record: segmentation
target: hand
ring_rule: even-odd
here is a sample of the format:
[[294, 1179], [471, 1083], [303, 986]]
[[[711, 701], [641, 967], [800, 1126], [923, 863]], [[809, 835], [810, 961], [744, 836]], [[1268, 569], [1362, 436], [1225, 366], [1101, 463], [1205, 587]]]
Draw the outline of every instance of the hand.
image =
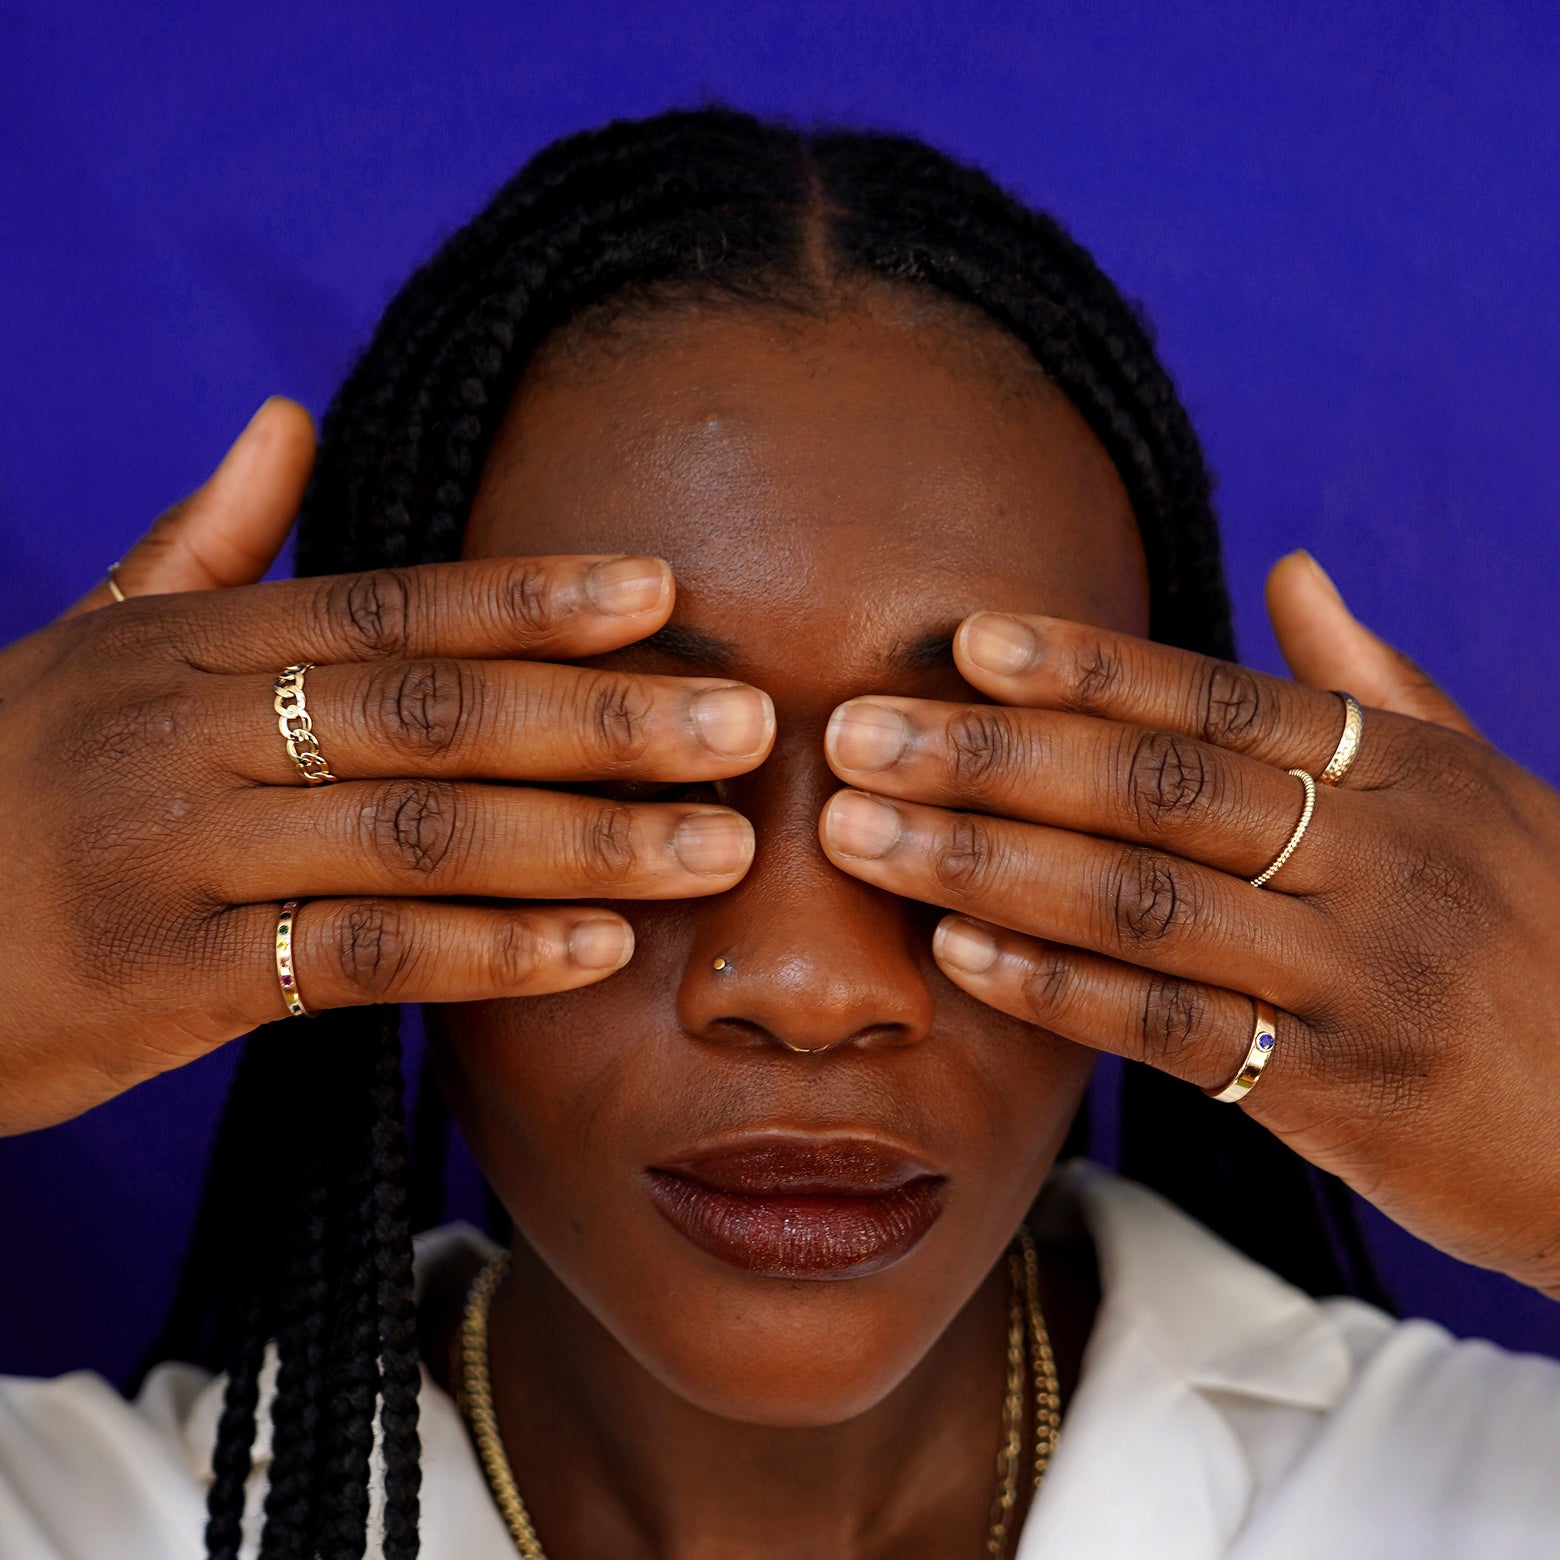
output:
[[[580, 557], [492, 560], [255, 585], [286, 539], [313, 460], [313, 429], [301, 407], [268, 402], [207, 485], [163, 519], [122, 563], [120, 604], [101, 586], [62, 620], [0, 652], [0, 945], [6, 949], [6, 1001], [0, 1009], [0, 1134], [57, 1123], [284, 1013], [273, 952], [280, 900], [303, 898], [293, 937], [299, 989], [310, 1009], [375, 1002], [448, 1002], [561, 991], [604, 978], [629, 960], [633, 938], [626, 920], [608, 910], [528, 900], [674, 898], [715, 893], [740, 880], [752, 856], [751, 826], [727, 808], [665, 802], [635, 805], [512, 783], [606, 780], [701, 782], [746, 772], [773, 744], [773, 710], [765, 694], [721, 680], [639, 676], [546, 663], [618, 649], [660, 628], [671, 611], [674, 583], [662, 560]], [[306, 787], [277, 727], [272, 682], [292, 662], [315, 662], [304, 689], [316, 733], [339, 784]]]
[[[1227, 1085], [1247, 1052], [1256, 996], [1278, 1008], [1277, 1042], [1263, 1077], [1239, 1105], [1313, 1163], [1336, 1174], [1406, 1228], [1466, 1261], [1499, 1269], [1560, 1298], [1560, 795], [1486, 744], [1426, 676], [1354, 621], [1315, 562], [1300, 553], [1280, 562], [1269, 581], [1269, 611], [1296, 683], [1070, 622], [986, 612], [964, 620], [954, 642], [961, 674], [996, 704], [965, 705], [872, 696], [836, 710], [826, 741], [832, 769], [855, 789], [832, 797], [820, 824], [825, 849], [841, 869], [884, 888], [957, 911], [938, 926], [935, 955], [947, 978], [990, 1005], [1081, 1044], [1148, 1063], [1206, 1089]], [[1340, 787], [1319, 786], [1313, 821], [1291, 859], [1262, 891], [1249, 886], [1290, 838], [1304, 795], [1289, 767], [1320, 773], [1340, 736], [1343, 708], [1329, 688], [1347, 688], [1368, 707], [1361, 751]]]

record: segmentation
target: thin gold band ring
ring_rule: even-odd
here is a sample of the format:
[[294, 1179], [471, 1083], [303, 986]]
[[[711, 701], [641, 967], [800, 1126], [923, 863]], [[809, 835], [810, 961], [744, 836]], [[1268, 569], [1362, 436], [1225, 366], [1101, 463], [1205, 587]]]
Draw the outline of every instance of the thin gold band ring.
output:
[[1301, 814], [1287, 842], [1278, 855], [1262, 873], [1248, 881], [1255, 888], [1263, 888], [1288, 861], [1300, 843], [1310, 826], [1316, 802], [1316, 782], [1307, 771], [1300, 769], [1290, 769], [1287, 774], [1302, 781], [1305, 793]]
[[116, 561], [108, 567], [106, 574], [106, 584], [113, 599], [116, 603], [123, 602], [128, 599], [117, 580], [117, 572], [121, 566], [120, 561]]

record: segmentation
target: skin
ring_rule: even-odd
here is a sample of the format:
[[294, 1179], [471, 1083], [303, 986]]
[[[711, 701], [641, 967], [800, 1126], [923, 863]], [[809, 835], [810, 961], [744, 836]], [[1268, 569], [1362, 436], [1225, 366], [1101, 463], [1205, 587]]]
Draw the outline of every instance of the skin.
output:
[[[1246, 1049], [1253, 994], [1280, 1006], [1275, 1058], [1242, 1109], [1440, 1247], [1560, 1296], [1560, 796], [1482, 743], [1442, 693], [1359, 624], [1303, 556], [1274, 570], [1269, 603], [1293, 684], [1146, 644], [1146, 583], [1122, 488], [1089, 431], [1008, 340], [972, 315], [869, 289], [822, 315], [688, 308], [553, 344], [527, 377], [485, 473], [463, 563], [391, 577], [252, 586], [286, 531], [307, 473], [312, 438], [293, 407], [268, 407], [209, 484], [124, 561], [125, 604], [94, 592], [78, 614], [0, 652], [0, 789], [12, 851], [0, 933], [35, 955], [15, 971], [0, 1049], [5, 1130], [61, 1121], [278, 1013], [269, 944], [279, 897], [302, 896], [296, 963], [313, 1006], [387, 999], [445, 1003], [436, 1054], [458, 1118], [519, 1227], [515, 1274], [494, 1303], [494, 1365], [504, 1439], [554, 1552], [688, 1557], [977, 1553], [985, 1525], [1001, 1378], [1002, 1292], [990, 1271], [1050, 1162], [1099, 1049], [1145, 1060], [1202, 1087], [1225, 1083]], [[863, 1127], [913, 1140], [950, 1175], [948, 1211], [911, 1256], [873, 1277], [832, 1284], [750, 1280], [703, 1257], [660, 1221], [633, 1177], [711, 1128], [758, 1123]], [[316, 662], [309, 702], [342, 784], [306, 792], [265, 720], [279, 645]], [[1292, 830], [1300, 792], [1287, 767], [1324, 765], [1340, 729], [1337, 685], [1370, 706], [1362, 755], [1269, 890], [1247, 886]], [[1045, 1252], [1046, 1305], [1073, 1371], [1092, 1305], [1086, 1254]], [[637, 605], [601, 610], [610, 580], [643, 582]]]
[[[595, 547], [611, 534], [670, 561], [678, 578], [677, 639], [649, 640], [594, 661], [643, 674], [723, 673], [767, 690], [780, 733], [767, 763], [708, 792], [751, 818], [761, 847], [739, 887], [703, 903], [626, 905], [640, 954], [617, 979], [558, 997], [473, 1004], [445, 1014], [437, 1062], [457, 1120], [523, 1236], [517, 1270], [495, 1300], [493, 1332], [501, 1421], [542, 1530], [565, 1555], [978, 1554], [987, 1517], [1003, 1367], [1005, 1280], [989, 1277], [1058, 1150], [1091, 1069], [1092, 1054], [996, 1013], [946, 980], [932, 958], [928, 907], [838, 872], [819, 848], [817, 816], [837, 782], [824, 761], [822, 734], [836, 705], [861, 689], [946, 701], [970, 698], [950, 653], [958, 622], [980, 604], [1037, 605], [1140, 632], [1146, 621], [1147, 577], [1121, 481], [1082, 421], [1007, 336], [958, 316], [873, 293], [821, 320], [717, 308], [647, 321], [594, 350], [557, 349], [531, 371], [491, 455], [467, 533], [467, 556]], [[919, 1249], [886, 1272], [850, 1282], [785, 1282], [740, 1272], [698, 1252], [658, 1214], [639, 1183], [643, 1170], [722, 1130], [847, 1128], [907, 1144], [950, 1178], [948, 1208]], [[1068, 1357], [1081, 1347], [1079, 1274], [1061, 1260], [1051, 1284], [1067, 1288]]]

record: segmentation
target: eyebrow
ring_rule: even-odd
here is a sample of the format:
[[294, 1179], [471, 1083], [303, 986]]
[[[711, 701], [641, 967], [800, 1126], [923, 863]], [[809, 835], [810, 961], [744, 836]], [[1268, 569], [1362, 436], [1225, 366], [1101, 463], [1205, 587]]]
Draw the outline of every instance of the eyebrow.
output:
[[[688, 666], [725, 675], [733, 675], [742, 660], [741, 650], [731, 642], [676, 623], [669, 623], [655, 633], [632, 645], [624, 647], [625, 651], [647, 651]], [[955, 665], [952, 647], [953, 631], [938, 630], [908, 641], [897, 641], [884, 657], [886, 666], [894, 670], [910, 671], [947, 669]]]

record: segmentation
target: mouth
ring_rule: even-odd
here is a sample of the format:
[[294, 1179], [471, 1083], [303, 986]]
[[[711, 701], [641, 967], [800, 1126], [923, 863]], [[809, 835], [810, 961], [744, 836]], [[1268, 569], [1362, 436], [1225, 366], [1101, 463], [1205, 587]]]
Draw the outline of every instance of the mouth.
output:
[[860, 1277], [883, 1270], [906, 1256], [927, 1235], [943, 1209], [946, 1178], [900, 1149], [871, 1138], [766, 1134], [729, 1140], [646, 1171], [646, 1182], [651, 1198], [665, 1218], [699, 1249], [744, 1271], [776, 1278], [837, 1279]]

